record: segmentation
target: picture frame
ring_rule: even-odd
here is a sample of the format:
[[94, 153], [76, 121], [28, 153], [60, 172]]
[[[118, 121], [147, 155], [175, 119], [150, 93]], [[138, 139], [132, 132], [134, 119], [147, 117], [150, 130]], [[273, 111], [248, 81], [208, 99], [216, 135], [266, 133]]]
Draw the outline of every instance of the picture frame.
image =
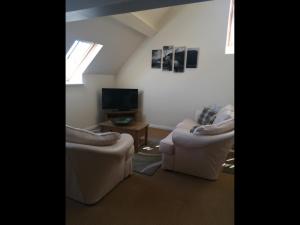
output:
[[199, 48], [189, 48], [187, 49], [186, 62], [186, 68], [197, 68], [198, 66], [199, 50]]
[[151, 68], [155, 68], [159, 69], [161, 68], [162, 56], [162, 49], [155, 49], [157, 50], [152, 50], [152, 55]]
[[172, 71], [173, 67], [173, 61], [174, 47], [172, 46], [163, 46], [163, 57], [162, 70], [165, 71]]
[[175, 47], [174, 58], [174, 68], [173, 70], [175, 73], [180, 72], [184, 72], [185, 66], [185, 59], [186, 51], [186, 47]]

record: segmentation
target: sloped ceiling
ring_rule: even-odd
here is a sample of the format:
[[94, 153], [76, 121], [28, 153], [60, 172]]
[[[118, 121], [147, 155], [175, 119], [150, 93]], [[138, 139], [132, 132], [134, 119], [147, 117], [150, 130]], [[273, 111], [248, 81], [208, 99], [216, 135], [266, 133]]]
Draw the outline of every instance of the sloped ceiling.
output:
[[100, 51], [84, 73], [87, 74], [117, 74], [121, 67], [140, 44], [145, 39], [144, 35], [134, 30], [127, 27], [110, 17], [100, 17], [92, 19], [66, 23], [66, 53], [75, 40], [79, 40], [95, 42], [104, 45]]
[[164, 19], [172, 7], [166, 7], [164, 8], [160, 8], [151, 10], [147, 10], [134, 12], [122, 14], [112, 15], [112, 17], [126, 26], [127, 26], [147, 36], [147, 37], [151, 37], [155, 35], [158, 31], [163, 23], [162, 24], [163, 17]]
[[165, 17], [168, 12], [172, 7], [163, 7], [165, 8], [160, 8], [156, 9], [139, 11], [138, 12], [134, 12], [132, 13], [144, 20], [152, 26], [157, 29], [159, 29], [161, 22], [161, 20]]
[[139, 46], [143, 41], [152, 36], [164, 25], [164, 22], [168, 20], [168, 16], [174, 14], [175, 11], [184, 6], [171, 6], [173, 7], [168, 7], [134, 12], [117, 15], [101, 17], [97, 17], [89, 20], [83, 20], [66, 23], [66, 53], [74, 42], [76, 40], [89, 41], [101, 44], [103, 47], [89, 66], [84, 73], [87, 74], [108, 74], [113, 75], [118, 74], [119, 70], [127, 60]]
[[[97, 74], [117, 74], [119, 70], [129, 57], [148, 36], [147, 32], [153, 35], [161, 27], [162, 21], [170, 11], [167, 7], [171, 6], [204, 1], [210, 1], [208, 0], [151, 0], [66, 0], [66, 53], [75, 40], [92, 41], [104, 45], [100, 51], [84, 73]], [[133, 26], [129, 23], [125, 24], [109, 16], [103, 17], [98, 16], [113, 15], [120, 13], [128, 13], [135, 16], [133, 22], [138, 24], [139, 28]], [[148, 31], [143, 33], [140, 29]], [[165, 7], [164, 9], [157, 7]]]

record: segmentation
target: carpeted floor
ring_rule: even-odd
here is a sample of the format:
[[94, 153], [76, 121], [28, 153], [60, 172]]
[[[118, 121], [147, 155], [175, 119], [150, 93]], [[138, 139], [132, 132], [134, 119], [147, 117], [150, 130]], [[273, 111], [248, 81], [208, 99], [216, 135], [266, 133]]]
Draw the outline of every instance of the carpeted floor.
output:
[[134, 154], [133, 159], [133, 171], [142, 174], [150, 176], [154, 175], [154, 174], [161, 166], [162, 159], [162, 155], [159, 151], [159, 145], [160, 139], [156, 139], [150, 138], [152, 139], [149, 139], [147, 144], [146, 146], [142, 146], [140, 147], [138, 152]]
[[122, 182], [96, 204], [92, 206], [86, 206], [69, 199], [66, 200], [66, 224], [70, 225], [168, 225], [234, 225], [234, 176], [224, 173], [221, 174], [219, 180], [215, 181], [210, 181], [178, 173], [166, 171], [160, 169], [152, 176], [146, 176], [138, 174], [134, 174]]
[[133, 171], [139, 173], [150, 176], [154, 175], [154, 174], [161, 166], [162, 162], [162, 158], [161, 154], [158, 154], [154, 155], [150, 153], [145, 153], [137, 152], [139, 153], [135, 153], [133, 157]]
[[234, 151], [230, 151], [224, 164], [223, 165], [223, 172], [231, 174], [234, 174], [235, 163], [234, 165], [235, 160]]

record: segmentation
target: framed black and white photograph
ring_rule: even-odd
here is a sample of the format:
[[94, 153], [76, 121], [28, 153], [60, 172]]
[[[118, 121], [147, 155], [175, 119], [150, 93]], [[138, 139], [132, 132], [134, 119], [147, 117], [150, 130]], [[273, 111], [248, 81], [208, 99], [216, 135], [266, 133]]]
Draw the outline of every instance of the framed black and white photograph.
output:
[[187, 51], [186, 68], [197, 68], [198, 60], [199, 48], [188, 48]]
[[175, 48], [174, 63], [174, 72], [184, 72], [185, 62], [185, 49], [187, 48], [183, 47], [177, 47]]
[[162, 70], [167, 71], [172, 71], [173, 65], [173, 53], [174, 47], [172, 46], [163, 46], [163, 66]]
[[162, 50], [160, 49], [156, 50], [152, 50], [152, 68], [156, 68], [160, 69], [161, 67], [161, 66]]

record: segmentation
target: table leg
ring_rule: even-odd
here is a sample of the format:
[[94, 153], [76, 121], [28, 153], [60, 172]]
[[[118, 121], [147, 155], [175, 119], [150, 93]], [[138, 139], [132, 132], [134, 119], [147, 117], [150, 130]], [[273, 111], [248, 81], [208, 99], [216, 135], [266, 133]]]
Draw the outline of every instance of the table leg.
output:
[[145, 128], [145, 145], [147, 145], [148, 137], [148, 124]]
[[134, 135], [134, 140], [135, 152], [138, 152], [139, 143], [139, 139], [138, 132], [135, 132]]

